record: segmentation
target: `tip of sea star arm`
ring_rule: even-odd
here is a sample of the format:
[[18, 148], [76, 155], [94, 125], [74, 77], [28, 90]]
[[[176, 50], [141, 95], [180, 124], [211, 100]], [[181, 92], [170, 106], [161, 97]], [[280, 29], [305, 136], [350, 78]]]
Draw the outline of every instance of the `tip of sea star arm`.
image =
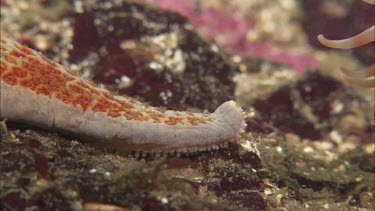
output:
[[325, 46], [333, 48], [346, 49], [348, 49], [358, 47], [369, 43], [374, 41], [375, 39], [375, 26], [373, 26], [359, 34], [347, 39], [337, 40], [330, 40], [324, 37], [324, 35], [320, 34], [317, 38], [319, 42]]
[[246, 124], [244, 120], [244, 115], [242, 109], [233, 101], [227, 101], [217, 108], [215, 112], [214, 113], [223, 117], [224, 121], [232, 128], [236, 136], [238, 136], [245, 131]]

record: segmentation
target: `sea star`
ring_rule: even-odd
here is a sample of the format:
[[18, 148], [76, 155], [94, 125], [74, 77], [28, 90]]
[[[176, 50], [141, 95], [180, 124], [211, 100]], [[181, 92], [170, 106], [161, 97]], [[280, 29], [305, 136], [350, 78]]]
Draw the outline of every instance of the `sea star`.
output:
[[50, 60], [37, 52], [18, 43], [8, 38], [1, 37], [1, 118], [31, 124], [50, 129], [54, 129], [83, 137], [87, 140], [121, 151], [130, 151], [140, 152], [144, 155], [149, 153], [158, 155], [162, 153], [176, 154], [217, 149], [236, 139], [244, 131], [245, 123], [241, 108], [232, 101], [226, 102], [219, 106], [214, 113], [206, 114], [165, 110], [147, 105], [132, 99], [114, 95], [108, 91], [78, 77], [69, 72], [65, 67]]
[[[344, 49], [348, 49], [358, 47], [375, 41], [375, 26], [373, 26], [368, 29], [357, 35], [347, 39], [339, 40], [328, 40], [321, 34], [317, 37], [320, 43], [328, 47], [335, 48]], [[352, 84], [358, 85], [364, 87], [375, 88], [375, 66], [373, 63], [370, 67], [357, 73], [346, 69], [341, 67], [341, 69], [344, 74], [345, 79]], [[375, 4], [375, 0], [361, 0], [370, 4]]]

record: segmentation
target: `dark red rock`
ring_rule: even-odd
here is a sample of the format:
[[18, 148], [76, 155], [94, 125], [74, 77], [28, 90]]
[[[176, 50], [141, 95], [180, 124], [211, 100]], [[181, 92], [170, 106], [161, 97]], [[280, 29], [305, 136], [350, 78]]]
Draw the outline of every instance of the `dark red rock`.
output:
[[235, 144], [229, 144], [229, 148], [223, 148], [218, 151], [209, 152], [209, 153], [205, 152], [198, 155], [200, 156], [193, 157], [191, 158], [192, 162], [191, 166], [196, 167], [199, 165], [202, 166], [203, 169], [202, 169], [205, 173], [209, 173], [210, 169], [209, 170], [208, 164], [211, 159], [221, 159], [227, 161], [231, 161], [236, 164], [240, 165], [244, 165], [246, 164], [257, 170], [261, 168], [262, 168], [260, 158], [255, 154], [251, 152], [246, 153], [241, 155], [239, 154], [238, 149], [239, 146]]
[[303, 102], [309, 105], [313, 110], [314, 114], [318, 117], [321, 122], [328, 120], [330, 115], [331, 107], [330, 109], [331, 104], [329, 103], [333, 100], [329, 96], [341, 87], [343, 86], [341, 83], [331, 78], [316, 73], [309, 74], [298, 83], [296, 84], [296, 88], [299, 92], [299, 94], [302, 98]]
[[2, 210], [23, 210], [25, 209], [27, 205], [26, 200], [26, 193], [23, 191], [19, 190], [15, 190], [13, 191], [9, 191], [5, 193], [1, 193], [4, 194], [1, 198], [1, 202], [0, 207]]
[[252, 177], [248, 174], [242, 174], [238, 172], [218, 172], [218, 173], [215, 177], [221, 180], [218, 184], [212, 183], [213, 184], [208, 184], [208, 189], [212, 191], [213, 191], [220, 196], [229, 193], [233, 191], [250, 190], [257, 190], [261, 189], [263, 183], [256, 177], [254, 176]]
[[303, 188], [311, 188], [315, 191], [319, 191], [323, 189], [326, 185], [327, 186], [329, 185], [325, 182], [319, 181], [314, 181], [306, 177], [301, 176], [297, 174], [293, 174], [292, 173], [291, 178], [296, 179], [299, 185]]
[[273, 126], [271, 125], [258, 116], [251, 118], [246, 118], [245, 121], [247, 126], [246, 127], [246, 132], [259, 133], [267, 134], [271, 133], [275, 131], [275, 128], [271, 127]]
[[30, 149], [28, 150], [32, 153], [35, 163], [35, 168], [36, 170], [42, 178], [47, 179], [49, 179], [50, 176], [49, 171], [48, 158], [46, 157], [42, 154], [36, 150], [32, 149]]
[[74, 157], [73, 153], [72, 153], [66, 149], [64, 148], [60, 149], [62, 150], [57, 151], [57, 158], [62, 159], [70, 158], [74, 158]]
[[307, 137], [313, 139], [317, 139], [321, 137], [318, 131], [315, 130], [312, 124], [302, 117], [298, 111], [294, 107], [291, 95], [291, 87], [285, 87], [280, 89], [274, 93], [266, 100], [258, 101], [254, 104], [255, 108], [261, 113], [263, 118], [281, 131], [285, 133], [295, 133], [303, 137]]
[[[220, 149], [220, 151], [213, 153], [203, 153], [198, 156], [192, 158], [192, 162], [191, 167], [200, 169], [206, 176], [204, 180], [201, 184], [205, 186], [219, 197], [225, 200], [230, 201], [232, 205], [241, 205], [247, 209], [259, 208], [258, 210], [265, 209], [266, 203], [264, 199], [256, 197], [259, 195], [256, 191], [263, 191], [264, 186], [263, 182], [254, 171], [262, 168], [260, 158], [254, 153], [249, 152], [241, 155], [238, 151], [238, 146], [230, 144], [228, 148]], [[223, 162], [228, 162], [231, 167], [229, 168], [223, 167], [221, 163], [216, 166], [216, 162], [220, 163]], [[249, 191], [254, 192], [254, 197], [250, 194], [244, 193]]]
[[41, 210], [54, 210], [62, 208], [69, 210], [73, 209], [73, 204], [68, 204], [65, 202], [69, 201], [69, 197], [56, 187], [48, 187], [36, 193], [30, 198], [29, 203], [28, 201], [29, 206], [35, 206], [39, 208]]
[[[345, 182], [339, 183], [331, 181], [319, 180], [315, 180], [311, 179], [308, 177], [294, 173], [291, 173], [291, 178], [295, 179], [300, 187], [306, 189], [306, 188], [310, 188], [314, 191], [316, 192], [320, 191], [324, 188], [330, 189], [338, 191], [336, 196], [339, 197], [343, 197], [347, 194], [349, 193], [353, 193], [354, 189], [358, 186], [358, 182]], [[359, 201], [355, 201], [354, 203], [353, 201], [353, 206], [358, 205]], [[300, 197], [297, 194], [296, 197]]]
[[37, 140], [33, 139], [30, 139], [29, 142], [29, 147], [32, 148], [36, 148], [36, 149], [40, 147], [41, 147], [41, 143]]
[[[344, 93], [344, 86], [339, 82], [332, 78], [320, 74], [314, 71], [306, 74], [298, 81], [294, 84], [285, 86], [279, 89], [266, 99], [255, 102], [254, 106], [264, 120], [284, 133], [294, 133], [304, 138], [316, 140], [327, 134], [335, 125], [324, 124], [318, 129], [311, 120], [307, 119], [308, 114], [304, 113], [303, 107], [309, 108], [312, 114], [317, 120], [316, 124], [327, 122], [332, 118], [331, 111], [331, 107], [334, 101], [337, 100], [342, 101], [343, 94], [339, 95], [339, 93]], [[344, 99], [351, 98], [348, 94]]]
[[191, 160], [187, 158], [170, 158], [162, 162], [158, 165], [156, 169], [162, 168], [171, 169], [178, 169], [187, 167], [191, 164]]
[[5, 172], [11, 172], [15, 170], [19, 170], [18, 171], [23, 173], [27, 173], [34, 170], [34, 164], [32, 154], [25, 151], [18, 151], [14, 152], [7, 153], [2, 155], [1, 159], [2, 163], [2, 171]]
[[[113, 4], [111, 8], [107, 8], [98, 1], [86, 7], [82, 13], [73, 13], [68, 15], [73, 24], [74, 34], [72, 48], [69, 53], [69, 63], [78, 64], [84, 61], [88, 61], [95, 74], [94, 80], [104, 83], [117, 90], [115, 81], [124, 76], [131, 78], [134, 84], [129, 87], [120, 89], [120, 93], [139, 98], [156, 106], [166, 106], [173, 109], [191, 106], [208, 109], [212, 111], [223, 102], [232, 98], [234, 86], [231, 77], [236, 70], [218, 53], [213, 50], [211, 45], [202, 40], [197, 33], [189, 29], [187, 20], [179, 14], [125, 1], [120, 4]], [[156, 57], [162, 57], [173, 63], [173, 57], [180, 51], [183, 59], [177, 61], [178, 65], [186, 65], [181, 73], [176, 73], [173, 67], [166, 65], [166, 62], [160, 62]], [[170, 39], [163, 41], [158, 41], [163, 36], [177, 37], [176, 46], [159, 49], [160, 42], [169, 45]], [[121, 46], [125, 40], [135, 44], [134, 48], [124, 50]], [[165, 51], [171, 51], [172, 56], [165, 56]], [[90, 55], [96, 55], [99, 59], [90, 59]], [[150, 64], [159, 64], [158, 68]]]
[[168, 205], [170, 204], [164, 204], [159, 200], [153, 197], [146, 193], [143, 194], [137, 197], [135, 197], [133, 203], [138, 204], [140, 205], [142, 210], [168, 210], [172, 208]]
[[252, 152], [249, 152], [242, 155], [234, 155], [232, 159], [233, 159], [233, 162], [241, 165], [250, 164], [254, 169], [258, 170], [262, 168], [261, 164], [261, 160], [260, 160], [259, 156]]
[[227, 195], [228, 200], [234, 205], [241, 205], [249, 210], [259, 211], [262, 210], [266, 210], [267, 208], [267, 204], [260, 194], [255, 192], [240, 192], [242, 193], [235, 194], [231, 194]]
[[194, 182], [190, 180], [183, 178], [174, 178], [174, 180], [177, 180], [175, 181], [180, 182], [188, 184], [194, 189], [196, 194], [199, 194], [199, 188], [203, 186], [202, 185], [196, 182]]

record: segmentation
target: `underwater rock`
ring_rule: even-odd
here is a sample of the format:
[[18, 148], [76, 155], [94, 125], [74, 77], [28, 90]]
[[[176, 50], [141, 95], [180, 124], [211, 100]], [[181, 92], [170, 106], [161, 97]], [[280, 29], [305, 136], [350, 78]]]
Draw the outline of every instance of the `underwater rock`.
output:
[[[318, 140], [333, 130], [344, 131], [348, 128], [344, 124], [339, 123], [354, 114], [358, 115], [356, 119], [358, 127], [358, 131], [364, 131], [367, 127], [371, 127], [371, 110], [368, 104], [365, 103], [366, 100], [341, 83], [332, 78], [323, 75], [317, 71], [312, 71], [304, 75], [301, 79], [294, 83], [282, 87], [273, 93], [266, 99], [256, 101], [253, 106], [259, 112], [263, 119], [284, 133], [293, 133], [298, 135], [303, 138], [307, 138], [313, 140]], [[368, 111], [365, 115], [360, 110]]]
[[[136, 158], [119, 155], [78, 142], [61, 134], [9, 123], [1, 121], [1, 168], [2, 190], [0, 197], [3, 208], [11, 210], [38, 209], [62, 209], [81, 210], [94, 205], [127, 209], [194, 210], [262, 210], [273, 209], [280, 210], [329, 209], [333, 210], [372, 209], [374, 205], [374, 179], [373, 122], [372, 108], [355, 90], [317, 72], [310, 73], [299, 79], [288, 80], [269, 75], [282, 82], [278, 86], [261, 77], [255, 77], [260, 65], [251, 68], [245, 65], [253, 74], [246, 78], [247, 82], [258, 80], [270, 86], [269, 93], [255, 87], [252, 101], [240, 99], [241, 93], [235, 98], [244, 108], [246, 114], [247, 130], [253, 134], [243, 138], [259, 147], [258, 151], [250, 152], [238, 145], [229, 144], [229, 148], [207, 153], [198, 153], [183, 158], [188, 160], [161, 158]], [[75, 9], [59, 1], [16, 1], [32, 7], [36, 11], [13, 10], [17, 5], [10, 4], [11, 0], [1, 1], [2, 13], [1, 24], [14, 30], [12, 37], [69, 66], [80, 75], [104, 82], [109, 88], [158, 104], [182, 109], [184, 105], [212, 109], [219, 101], [233, 94], [231, 76], [238, 69], [231, 66], [216, 48], [200, 39], [185, 19], [173, 13], [127, 2], [123, 3], [127, 7], [93, 1], [93, 8], [84, 1], [75, 1]], [[175, 96], [159, 94], [169, 89], [176, 91]], [[47, 37], [47, 45], [35, 42], [41, 37]], [[8, 5], [12, 6], [13, 15], [3, 12]], [[112, 25], [122, 26], [124, 20], [128, 28], [115, 29]], [[60, 29], [54, 27], [62, 22], [69, 23]], [[196, 95], [186, 97], [183, 88]], [[197, 89], [188, 87], [193, 83], [198, 83]], [[48, 10], [51, 16], [47, 16], [40, 10]], [[280, 68], [270, 65], [271, 72]], [[182, 61], [190, 61], [183, 69]], [[66, 9], [56, 12], [61, 5]], [[40, 2], [45, 6], [37, 8]], [[47, 46], [46, 52], [40, 48]], [[250, 115], [254, 109], [255, 116]]]
[[72, 49], [68, 52], [70, 64], [78, 65], [89, 64], [85, 67], [93, 70], [94, 80], [106, 84], [113, 90], [117, 90], [122, 94], [128, 95], [150, 103], [154, 106], [167, 106], [172, 109], [180, 108], [184, 106], [190, 106], [212, 110], [216, 108], [220, 103], [232, 98], [234, 85], [231, 79], [233, 73], [238, 70], [229, 64], [218, 51], [217, 47], [209, 44], [200, 38], [186, 19], [178, 14], [127, 1], [117, 2], [112, 0], [105, 5], [99, 1], [92, 1], [82, 6], [82, 11], [68, 15], [73, 24], [73, 32]]

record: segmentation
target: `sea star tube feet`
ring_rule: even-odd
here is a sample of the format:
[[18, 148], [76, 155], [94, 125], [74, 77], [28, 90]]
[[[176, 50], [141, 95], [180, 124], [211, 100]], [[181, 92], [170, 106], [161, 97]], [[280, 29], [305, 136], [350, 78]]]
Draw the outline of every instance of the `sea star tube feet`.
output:
[[49, 129], [53, 129], [82, 137], [95, 143], [120, 151], [132, 151], [155, 154], [166, 153], [183, 153], [216, 149], [233, 141], [244, 131], [245, 123], [241, 108], [237, 106], [235, 102], [231, 101], [226, 102], [219, 106], [214, 113], [207, 114], [165, 110], [156, 107], [152, 107], [132, 99], [115, 95], [105, 89], [97, 87], [91, 83], [80, 78], [69, 72], [65, 67], [50, 60], [33, 50], [23, 46], [9, 38], [1, 37], [1, 118], [34, 125]]

